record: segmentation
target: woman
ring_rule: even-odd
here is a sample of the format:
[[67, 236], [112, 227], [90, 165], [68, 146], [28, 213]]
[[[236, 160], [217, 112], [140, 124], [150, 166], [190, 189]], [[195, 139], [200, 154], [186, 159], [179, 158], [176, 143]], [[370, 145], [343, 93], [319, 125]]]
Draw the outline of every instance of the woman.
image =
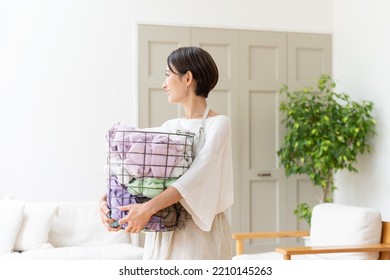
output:
[[[172, 52], [167, 59], [166, 78], [162, 85], [167, 94], [168, 102], [182, 105], [185, 112], [185, 117], [167, 121], [162, 127], [166, 130], [174, 132], [178, 130], [192, 132], [197, 134], [195, 146], [195, 158], [189, 169], [169, 187], [160, 194], [146, 203], [124, 206], [119, 210], [129, 210], [128, 215], [119, 221], [120, 224], [127, 223], [126, 231], [137, 234], [146, 224], [154, 213], [177, 202], [181, 203], [189, 214], [183, 229], [169, 232], [146, 232], [145, 242], [144, 259], [231, 259], [231, 230], [224, 213], [233, 202], [233, 179], [230, 120], [226, 116], [220, 115], [209, 108], [206, 101], [209, 93], [215, 86], [218, 80], [218, 68], [209, 53], [199, 47], [183, 47]], [[102, 220], [110, 231], [120, 229], [111, 229], [108, 225], [114, 221], [106, 217], [108, 209], [103, 196], [101, 210]]]

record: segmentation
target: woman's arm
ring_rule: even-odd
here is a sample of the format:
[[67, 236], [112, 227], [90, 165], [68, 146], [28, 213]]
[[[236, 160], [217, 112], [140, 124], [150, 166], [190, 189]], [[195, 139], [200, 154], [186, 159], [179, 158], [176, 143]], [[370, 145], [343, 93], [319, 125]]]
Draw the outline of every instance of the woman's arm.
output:
[[127, 223], [126, 231], [132, 233], [136, 233], [143, 229], [148, 222], [151, 218], [151, 216], [160, 210], [165, 208], [179, 201], [182, 197], [177, 189], [173, 187], [168, 187], [168, 188], [152, 199], [142, 204], [134, 204], [123, 206], [117, 208], [123, 211], [129, 210], [128, 214], [123, 218], [119, 220], [119, 224], [123, 224]]

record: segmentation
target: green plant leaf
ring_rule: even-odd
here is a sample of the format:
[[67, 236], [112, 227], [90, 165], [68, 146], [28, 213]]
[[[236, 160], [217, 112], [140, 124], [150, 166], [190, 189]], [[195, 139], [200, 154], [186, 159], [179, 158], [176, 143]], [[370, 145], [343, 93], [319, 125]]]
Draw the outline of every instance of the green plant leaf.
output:
[[308, 175], [314, 187], [320, 187], [323, 192], [324, 200], [328, 201], [332, 197], [332, 193], [336, 188], [333, 177], [335, 172], [345, 169], [352, 172], [357, 172], [356, 165], [358, 155], [371, 151], [370, 138], [376, 135], [376, 121], [373, 116], [374, 104], [370, 101], [354, 102], [348, 94], [335, 92], [336, 84], [329, 75], [325, 74], [319, 77], [316, 90], [306, 87], [291, 92], [286, 85], [282, 86], [279, 92], [286, 95], [279, 108], [283, 116], [281, 122], [285, 125], [286, 133], [281, 146], [277, 153], [285, 170], [286, 176], [297, 174], [304, 174]]

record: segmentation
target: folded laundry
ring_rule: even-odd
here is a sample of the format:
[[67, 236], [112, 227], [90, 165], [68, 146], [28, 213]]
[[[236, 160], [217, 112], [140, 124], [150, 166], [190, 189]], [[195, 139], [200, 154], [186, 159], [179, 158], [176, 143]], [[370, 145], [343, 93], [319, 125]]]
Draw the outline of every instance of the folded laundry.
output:
[[[115, 176], [110, 176], [109, 181], [109, 187], [107, 193], [107, 205], [110, 210], [109, 216], [116, 221], [126, 216], [125, 212], [118, 209], [118, 206], [122, 206], [131, 204], [131, 196], [130, 194], [125, 187], [122, 187], [118, 180], [119, 179]], [[122, 228], [125, 228], [125, 225], [122, 225]], [[111, 225], [112, 227], [116, 227], [117, 226]]]
[[[125, 230], [127, 223], [120, 225], [118, 221], [123, 218], [128, 214], [128, 211], [122, 211], [118, 209], [118, 206], [123, 206], [131, 204], [141, 204], [151, 199], [142, 195], [134, 195], [128, 192], [126, 188], [119, 183], [116, 176], [111, 176], [109, 186], [107, 197], [107, 204], [110, 210], [109, 217], [115, 220], [110, 226], [113, 227], [120, 227]], [[181, 228], [183, 225], [185, 220], [189, 215], [179, 202], [159, 211], [151, 217], [143, 230], [146, 231], [169, 231]]]
[[130, 194], [137, 195], [142, 195], [149, 198], [153, 198], [159, 194], [174, 182], [176, 181], [176, 179], [172, 179], [150, 178], [142, 178], [140, 179], [134, 179], [127, 184], [127, 190]]
[[[141, 129], [137, 129], [121, 122], [117, 122], [111, 127], [106, 135], [108, 143], [108, 157], [109, 161], [117, 165], [119, 160], [124, 169], [127, 171], [128, 175], [137, 178], [147, 177], [170, 178], [173, 170], [176, 170], [173, 177], [177, 178], [181, 176], [186, 169], [182, 168], [174, 169], [178, 166], [182, 167], [191, 165], [192, 159], [192, 151], [193, 137], [185, 134], [177, 134], [164, 132], [160, 132], [155, 128], [151, 131]], [[185, 159], [187, 163], [183, 163]]]
[[189, 168], [192, 162], [192, 158], [190, 157], [184, 157], [177, 161], [172, 169], [172, 170], [169, 177], [172, 178], [178, 178], [182, 175], [183, 175], [185, 171]]
[[152, 145], [152, 149], [151, 166], [152, 174], [156, 177], [166, 178], [170, 177], [171, 172], [174, 166], [175, 162], [177, 162], [178, 156], [176, 146], [165, 143], [155, 143]]
[[144, 177], [149, 171], [151, 167], [152, 149], [150, 146], [145, 143], [138, 142], [131, 145], [129, 150], [124, 161], [124, 167], [128, 172], [131, 175], [137, 178]]
[[120, 160], [111, 159], [111, 160], [110, 164], [106, 164], [104, 167], [105, 174], [109, 177], [109, 176], [114, 175], [116, 176], [120, 184], [125, 185], [127, 185], [133, 178], [124, 167], [125, 166], [121, 163], [124, 161]]
[[106, 135], [106, 139], [108, 144], [108, 150], [111, 158], [115, 158], [117, 157], [123, 159], [125, 158], [125, 154], [130, 148], [130, 138], [129, 140], [130, 134], [128, 133], [123, 133], [124, 131], [128, 132], [135, 131], [135, 128], [126, 124], [122, 122], [115, 122], [109, 129]]

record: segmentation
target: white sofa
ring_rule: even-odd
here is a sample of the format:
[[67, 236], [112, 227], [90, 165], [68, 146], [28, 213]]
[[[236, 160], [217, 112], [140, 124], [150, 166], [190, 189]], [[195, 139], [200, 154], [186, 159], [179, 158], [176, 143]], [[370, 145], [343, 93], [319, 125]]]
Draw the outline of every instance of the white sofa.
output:
[[130, 260], [137, 260], [142, 259], [143, 248], [139, 244], [137, 234], [129, 234], [123, 231], [115, 232], [108, 232], [101, 223], [97, 207], [97, 201], [73, 202], [46, 202], [42, 203], [13, 200], [2, 200], [0, 204], [0, 259], [38, 259], [47, 260], [52, 259], [65, 260], [69, 259], [78, 260], [94, 260], [98, 259], [105, 260], [115, 260], [119, 259]]

